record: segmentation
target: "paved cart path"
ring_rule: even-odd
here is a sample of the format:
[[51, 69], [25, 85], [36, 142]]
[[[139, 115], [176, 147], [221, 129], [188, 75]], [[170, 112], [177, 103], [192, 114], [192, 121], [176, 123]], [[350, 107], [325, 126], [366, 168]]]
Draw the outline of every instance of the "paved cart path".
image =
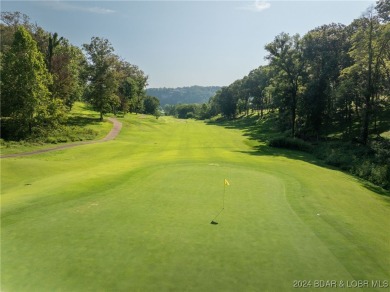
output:
[[8, 154], [0, 156], [0, 158], [7, 158], [25, 156], [37, 154], [42, 153], [59, 150], [70, 148], [83, 145], [98, 143], [109, 141], [115, 139], [116, 137], [120, 132], [123, 124], [114, 118], [108, 118], [108, 121], [109, 121], [113, 124], [113, 128], [111, 130], [103, 139], [91, 141], [86, 141], [75, 143], [70, 144], [66, 144], [59, 146], [51, 148], [44, 149], [27, 152], [12, 154]]

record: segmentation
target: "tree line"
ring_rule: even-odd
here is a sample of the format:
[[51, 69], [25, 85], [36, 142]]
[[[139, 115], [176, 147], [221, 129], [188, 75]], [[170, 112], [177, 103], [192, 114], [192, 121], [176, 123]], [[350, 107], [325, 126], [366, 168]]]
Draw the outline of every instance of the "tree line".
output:
[[[386, 112], [389, 106], [390, 84], [390, 25], [389, 21], [390, 1], [377, 1], [376, 7], [369, 8], [363, 16], [353, 21], [350, 25], [336, 24], [323, 25], [312, 30], [303, 36], [284, 33], [277, 35], [273, 41], [265, 46], [268, 64], [255, 69], [246, 76], [224, 87], [213, 96], [208, 105], [213, 114], [217, 113], [229, 118], [234, 118], [240, 113], [256, 110], [262, 117], [265, 112], [277, 112], [280, 131], [289, 132], [291, 137], [297, 137], [305, 139], [318, 139], [337, 129], [346, 137], [358, 139], [362, 144], [368, 144], [369, 134], [378, 132], [378, 121]], [[356, 136], [356, 129], [360, 130]]]
[[214, 95], [216, 91], [221, 88], [218, 86], [198, 86], [193, 86], [188, 87], [166, 88], [147, 88], [147, 94], [157, 97], [160, 101], [161, 106], [163, 107], [166, 105], [186, 104], [207, 103], [210, 97]]
[[73, 45], [66, 39], [55, 33], [48, 32], [37, 25], [31, 23], [28, 16], [19, 12], [2, 12], [0, 28], [1, 32], [0, 58], [1, 90], [0, 98], [1, 102], [1, 138], [17, 140], [43, 136], [52, 130], [66, 124], [67, 116], [75, 101], [84, 100], [100, 113], [100, 121], [106, 113], [129, 112], [155, 114], [159, 105], [158, 99], [147, 95], [145, 89], [147, 85], [148, 76], [135, 65], [131, 64], [115, 54], [112, 44], [106, 39], [98, 37], [92, 37], [90, 43], [83, 44], [81, 48]]
[[[202, 105], [187, 105], [165, 106], [165, 113], [181, 118], [215, 119], [233, 120], [247, 116], [256, 123], [250, 126], [250, 131], [261, 131], [264, 124], [269, 126], [263, 130], [271, 136], [266, 138], [270, 146], [286, 148], [310, 152], [328, 164], [349, 172], [384, 188], [390, 189], [390, 21], [390, 0], [379, 1], [361, 16], [348, 25], [334, 23], [321, 26], [311, 30], [303, 36], [281, 33], [275, 37], [273, 41], [265, 45], [267, 64], [252, 70], [249, 74], [227, 86], [222, 87], [208, 102]], [[259, 119], [253, 119], [257, 114]]]

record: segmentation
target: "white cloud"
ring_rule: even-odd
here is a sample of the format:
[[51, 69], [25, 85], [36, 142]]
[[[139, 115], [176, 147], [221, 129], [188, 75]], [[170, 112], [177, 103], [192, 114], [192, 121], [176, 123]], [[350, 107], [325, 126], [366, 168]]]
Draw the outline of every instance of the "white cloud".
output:
[[271, 7], [271, 4], [270, 3], [266, 1], [262, 1], [256, 0], [254, 4], [255, 8], [255, 10], [260, 12], [261, 11], [265, 10]]
[[239, 9], [248, 10], [256, 12], [261, 12], [265, 10], [270, 8], [271, 7], [271, 3], [266, 1], [258, 0], [257, 0], [252, 3], [248, 5], [240, 7], [239, 8]]
[[87, 9], [85, 11], [93, 13], [104, 14], [114, 13], [115, 12], [114, 10], [98, 7], [93, 7], [89, 8], [85, 8]]
[[[92, 13], [97, 14], [108, 14], [113, 13], [116, 11], [110, 9], [99, 7], [94, 7], [80, 6], [75, 4], [75, 2], [67, 2], [56, 0], [51, 0], [53, 1], [43, 2], [47, 5], [53, 8], [53, 9], [65, 11], [76, 11]], [[85, 2], [88, 3], [88, 1]]]

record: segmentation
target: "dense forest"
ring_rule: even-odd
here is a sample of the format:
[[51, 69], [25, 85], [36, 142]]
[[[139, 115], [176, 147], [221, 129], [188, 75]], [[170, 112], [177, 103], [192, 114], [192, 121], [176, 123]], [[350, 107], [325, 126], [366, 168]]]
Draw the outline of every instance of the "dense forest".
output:
[[1, 127], [1, 138], [7, 140], [45, 140], [48, 134], [54, 130], [67, 131], [66, 123], [69, 111], [75, 101], [83, 100], [100, 113], [100, 120], [107, 113], [130, 112], [154, 114], [158, 113], [159, 102], [157, 98], [145, 95], [148, 77], [137, 66], [129, 63], [114, 53], [114, 49], [107, 39], [92, 36], [90, 43], [86, 43], [80, 48], [73, 45], [66, 39], [55, 33], [48, 32], [35, 24], [31, 23], [28, 16], [19, 12], [2, 12], [0, 28], [1, 32]]
[[311, 152], [327, 162], [386, 188], [390, 188], [390, 70], [390, 0], [376, 2], [376, 7], [371, 7], [359, 18], [347, 25], [333, 23], [312, 29], [303, 36], [281, 33], [271, 42], [265, 46], [268, 64], [252, 70], [249, 74], [227, 86], [223, 87], [204, 105], [180, 105], [167, 112], [180, 117], [204, 119], [219, 115], [226, 119], [235, 119], [243, 115], [249, 116], [255, 112], [259, 117], [254, 123], [263, 124], [265, 120], [271, 123], [276, 133], [268, 141], [270, 146], [296, 149]]
[[147, 88], [147, 94], [158, 98], [160, 102], [161, 106], [169, 105], [184, 104], [197, 104], [206, 103], [211, 97], [215, 95], [216, 91], [222, 87], [216, 86], [192, 86], [188, 87], [168, 88]]
[[[247, 112], [251, 109], [259, 111], [261, 117], [267, 111], [277, 112], [280, 130], [289, 132], [291, 137], [299, 137], [305, 139], [318, 139], [337, 128], [344, 137], [357, 138], [363, 145], [369, 142], [369, 135], [379, 133], [381, 128], [378, 122], [385, 112], [389, 103], [390, 81], [390, 42], [389, 1], [380, 1], [376, 8], [372, 7], [360, 18], [353, 21], [350, 25], [330, 24], [313, 29], [303, 36], [282, 33], [276, 36], [273, 42], [266, 45], [268, 65], [262, 66], [250, 72], [247, 76], [221, 89], [210, 101], [210, 106], [225, 117], [234, 118], [238, 113]], [[359, 136], [355, 137], [357, 127], [360, 131]]]

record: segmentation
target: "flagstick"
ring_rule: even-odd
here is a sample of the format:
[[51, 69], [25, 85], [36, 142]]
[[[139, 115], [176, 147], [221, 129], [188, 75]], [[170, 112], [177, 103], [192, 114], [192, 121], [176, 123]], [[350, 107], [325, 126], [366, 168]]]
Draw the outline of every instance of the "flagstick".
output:
[[224, 181], [224, 185], [223, 200], [223, 206], [219, 213], [217, 214], [211, 222], [211, 224], [218, 224], [218, 222], [214, 221], [217, 219], [224, 209], [224, 200], [225, 196], [226, 186], [225, 179]]
[[226, 184], [224, 180], [224, 186], [223, 199], [223, 208], [221, 209], [224, 209], [224, 201], [226, 188]]

